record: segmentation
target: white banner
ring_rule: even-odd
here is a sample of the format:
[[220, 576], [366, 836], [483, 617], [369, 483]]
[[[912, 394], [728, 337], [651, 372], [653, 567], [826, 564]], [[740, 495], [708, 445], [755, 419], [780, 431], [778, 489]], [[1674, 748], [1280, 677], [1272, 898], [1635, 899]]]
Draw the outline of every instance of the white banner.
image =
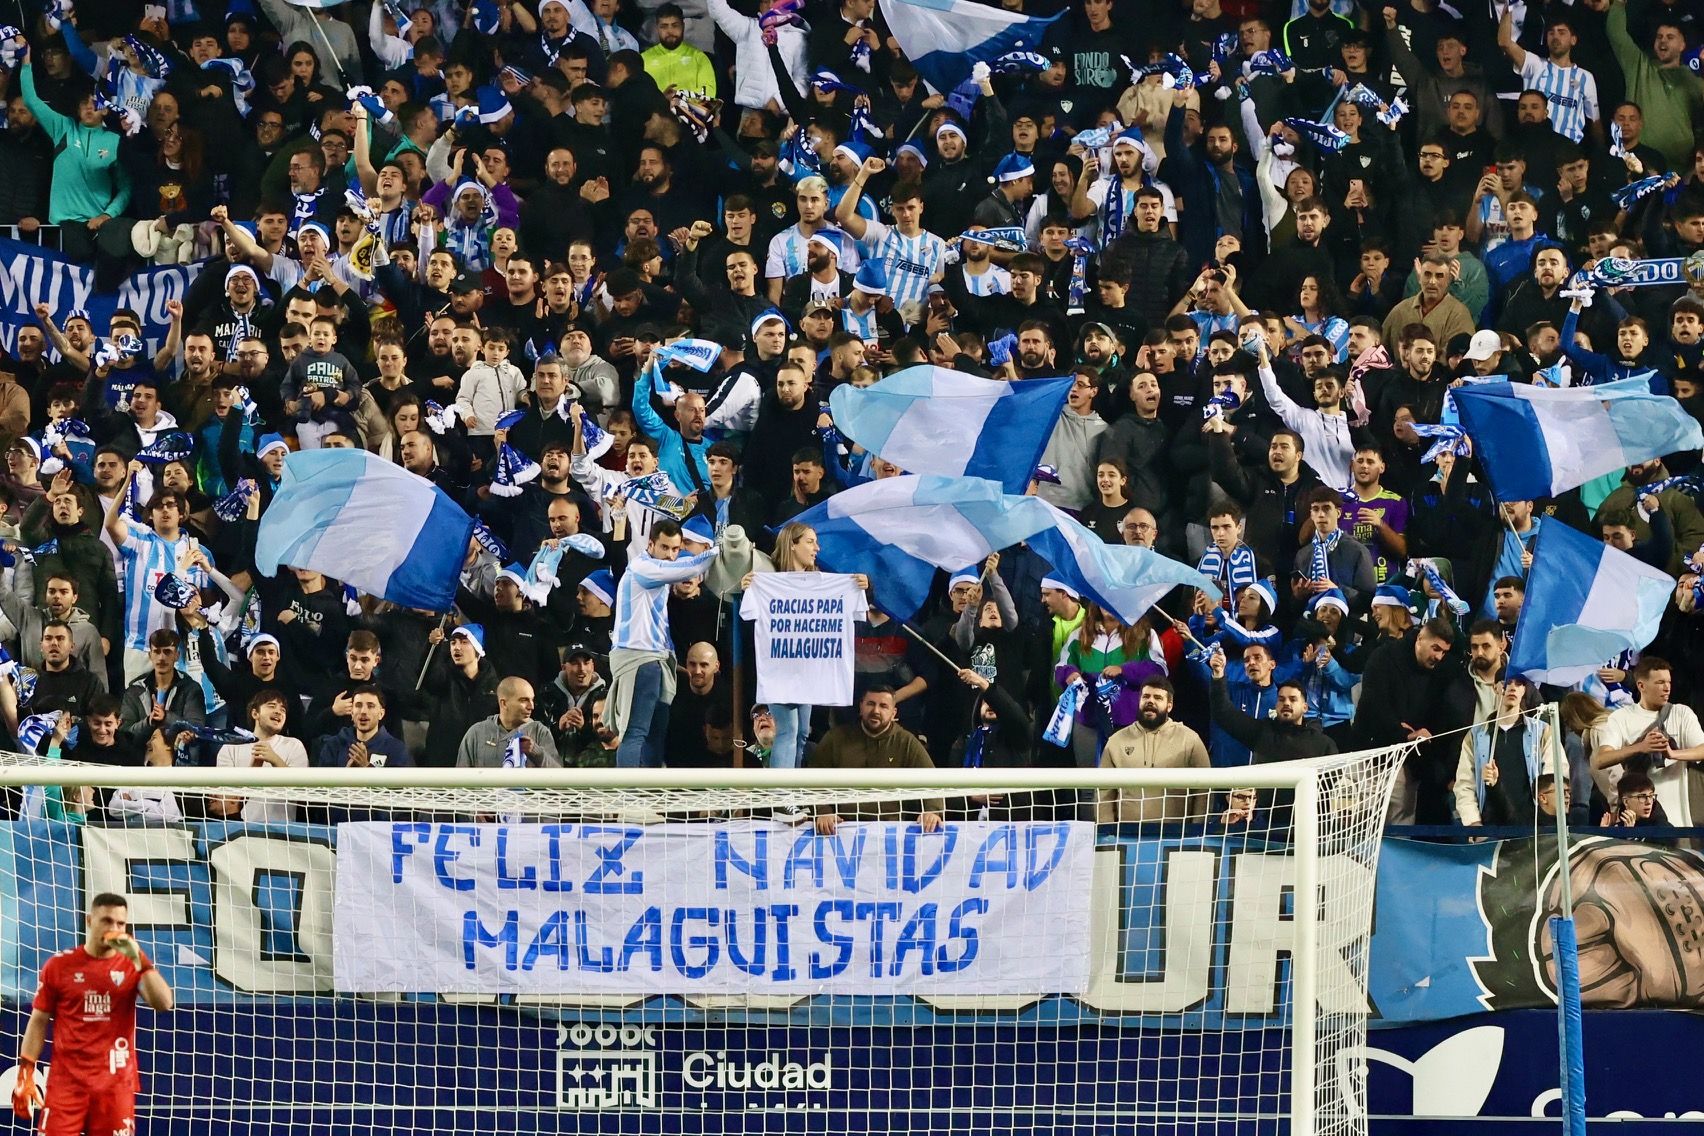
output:
[[949, 824], [931, 835], [908, 823], [843, 823], [833, 837], [773, 824], [665, 825], [577, 824], [495, 825], [415, 822], [343, 824], [338, 829], [333, 948], [336, 989], [347, 992], [706, 994], [986, 994], [1081, 993], [1089, 983], [1090, 903], [1095, 830], [1089, 822]]

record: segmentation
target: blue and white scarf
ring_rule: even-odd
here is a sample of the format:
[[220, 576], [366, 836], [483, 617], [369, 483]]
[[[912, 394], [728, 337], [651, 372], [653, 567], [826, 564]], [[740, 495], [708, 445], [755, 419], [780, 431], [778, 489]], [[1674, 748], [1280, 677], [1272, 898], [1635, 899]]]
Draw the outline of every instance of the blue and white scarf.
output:
[[1197, 571], [1215, 581], [1224, 593], [1224, 603], [1228, 605], [1234, 595], [1244, 587], [1257, 581], [1259, 577], [1254, 553], [1247, 545], [1238, 543], [1228, 558], [1215, 545], [1209, 544], [1197, 565]]

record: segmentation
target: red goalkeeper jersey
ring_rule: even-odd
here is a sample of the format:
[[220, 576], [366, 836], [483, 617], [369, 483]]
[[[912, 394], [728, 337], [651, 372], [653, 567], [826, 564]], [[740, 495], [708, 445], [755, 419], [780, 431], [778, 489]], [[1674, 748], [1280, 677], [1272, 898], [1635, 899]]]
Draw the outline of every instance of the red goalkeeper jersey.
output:
[[115, 1089], [139, 1089], [135, 1049], [136, 1006], [142, 973], [153, 967], [146, 954], [141, 955], [141, 969], [117, 951], [102, 958], [92, 957], [83, 945], [54, 955], [44, 966], [33, 1009], [51, 1014], [54, 1019], [50, 1087], [77, 1087], [92, 1094]]

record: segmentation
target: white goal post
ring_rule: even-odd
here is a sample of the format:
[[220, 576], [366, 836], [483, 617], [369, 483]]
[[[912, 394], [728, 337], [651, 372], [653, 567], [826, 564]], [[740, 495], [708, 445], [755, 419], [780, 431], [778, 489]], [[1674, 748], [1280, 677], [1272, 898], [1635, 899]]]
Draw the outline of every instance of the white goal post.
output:
[[1362, 1136], [1373, 885], [1386, 802], [1405, 747], [1235, 769], [573, 770], [113, 767], [0, 755], [0, 780], [15, 811], [0, 835], [0, 999], [14, 1050], [42, 962], [80, 942], [86, 901], [103, 890], [127, 895], [136, 936], [178, 993], [176, 1012], [141, 1015], [139, 1132], [163, 1132], [211, 1122], [250, 1133], [603, 1132], [699, 1131], [1261, 1133]]

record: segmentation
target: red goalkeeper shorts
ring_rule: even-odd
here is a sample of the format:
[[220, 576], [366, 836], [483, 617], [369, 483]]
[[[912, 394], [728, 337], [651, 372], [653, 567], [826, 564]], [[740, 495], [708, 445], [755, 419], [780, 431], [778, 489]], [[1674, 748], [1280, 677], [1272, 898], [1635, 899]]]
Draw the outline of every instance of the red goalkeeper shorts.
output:
[[80, 1089], [54, 1094], [50, 1088], [46, 1107], [40, 1119], [42, 1136], [131, 1136], [134, 1130], [135, 1090], [128, 1088], [90, 1093]]

